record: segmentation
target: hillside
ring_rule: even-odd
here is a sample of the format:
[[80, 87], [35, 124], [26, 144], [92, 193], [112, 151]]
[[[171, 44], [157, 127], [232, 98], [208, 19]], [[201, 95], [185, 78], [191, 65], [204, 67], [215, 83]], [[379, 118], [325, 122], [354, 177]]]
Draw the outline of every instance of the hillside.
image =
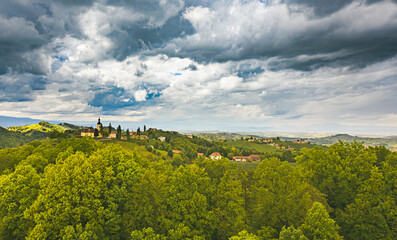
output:
[[37, 132], [23, 133], [15, 131], [8, 131], [7, 129], [0, 127], [0, 147], [4, 148], [20, 146], [35, 140], [42, 139], [48, 136], [48, 133], [42, 132]]
[[24, 133], [35, 132], [43, 132], [48, 133], [54, 131], [63, 132], [66, 130], [71, 130], [76, 129], [74, 125], [68, 124], [61, 124], [63, 125], [57, 124], [53, 124], [43, 121], [41, 121], [37, 124], [28, 125], [24, 126], [20, 126], [8, 127], [7, 130], [11, 131]]
[[252, 149], [258, 153], [273, 153], [277, 151], [276, 147], [266, 144], [256, 143], [245, 141], [228, 141], [227, 140], [226, 145], [235, 147], [240, 148]]
[[338, 135], [328, 136], [330, 137], [317, 138], [309, 139], [310, 142], [320, 145], [330, 145], [338, 142], [339, 140], [344, 142], [348, 142], [350, 143], [354, 141], [360, 142], [364, 142], [365, 145], [372, 146], [385, 146], [390, 149], [393, 149], [397, 147], [397, 139], [396, 137], [374, 138], [365, 137], [353, 136], [346, 134], [336, 134]]
[[196, 136], [210, 140], [238, 140], [242, 138], [249, 138], [251, 137], [262, 138], [256, 135], [252, 135], [240, 133], [219, 132], [214, 132], [208, 133], [204, 132], [200, 132], [198, 133], [194, 133], [195, 137]]

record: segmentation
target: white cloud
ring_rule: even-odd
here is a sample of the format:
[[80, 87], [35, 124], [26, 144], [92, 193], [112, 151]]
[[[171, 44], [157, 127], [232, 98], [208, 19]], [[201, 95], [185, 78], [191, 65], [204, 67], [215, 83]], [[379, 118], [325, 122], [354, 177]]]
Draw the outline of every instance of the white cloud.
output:
[[137, 90], [139, 91], [135, 91], [134, 96], [135, 100], [139, 102], [144, 101], [146, 101], [147, 93], [147, 91], [145, 90]]

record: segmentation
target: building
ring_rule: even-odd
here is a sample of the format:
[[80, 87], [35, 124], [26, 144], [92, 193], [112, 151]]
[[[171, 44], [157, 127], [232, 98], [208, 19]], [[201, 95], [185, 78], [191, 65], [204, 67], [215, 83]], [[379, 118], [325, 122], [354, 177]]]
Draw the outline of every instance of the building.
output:
[[179, 150], [173, 150], [171, 151], [175, 154], [180, 154], [182, 152]]
[[222, 157], [220, 153], [219, 152], [215, 152], [211, 154], [210, 157], [210, 158], [214, 160], [218, 160]]
[[161, 140], [159, 141], [163, 142], [167, 139], [165, 137], [161, 136], [157, 138], [159, 139], [157, 140]]
[[117, 138], [116, 132], [112, 131], [109, 135], [108, 138]]
[[85, 137], [84, 136], [94, 137], [95, 133], [95, 129], [85, 129], [81, 131], [81, 136]]
[[103, 127], [101, 121], [100, 123], [100, 118], [98, 118], [97, 128], [99, 132], [101, 131]]
[[204, 156], [204, 153], [197, 153], [197, 156], [200, 157]]
[[249, 161], [256, 161], [260, 160], [260, 156], [258, 155], [256, 155], [252, 154], [254, 155], [244, 156], [233, 156], [232, 160], [233, 159], [235, 161], [240, 161], [244, 162]]
[[86, 129], [82, 130], [81, 135], [82, 136], [96, 137], [95, 136], [95, 130], [98, 130], [98, 137], [102, 137], [101, 130], [103, 129], [102, 124], [100, 121], [100, 118], [98, 118], [97, 127], [96, 129]]
[[243, 162], [247, 161], [248, 157], [246, 156], [233, 156], [233, 160], [236, 161], [245, 161]]
[[193, 135], [185, 135], [189, 138], [192, 139], [193, 137]]
[[253, 154], [251, 155], [250, 155], [247, 157], [249, 161], [256, 161], [260, 160], [260, 156], [258, 155]]

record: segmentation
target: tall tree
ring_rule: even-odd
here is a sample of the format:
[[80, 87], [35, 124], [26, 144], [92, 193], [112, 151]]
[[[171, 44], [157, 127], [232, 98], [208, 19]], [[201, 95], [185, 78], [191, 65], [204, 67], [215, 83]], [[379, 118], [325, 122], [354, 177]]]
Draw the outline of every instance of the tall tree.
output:
[[128, 141], [130, 139], [130, 135], [129, 128], [127, 128], [126, 133], [126, 137]]
[[326, 202], [321, 193], [316, 189], [308, 184], [300, 170], [286, 162], [282, 162], [276, 157], [271, 159], [265, 159], [259, 164], [254, 173], [254, 179], [255, 183], [251, 186], [252, 198], [250, 211], [251, 213], [251, 224], [255, 229], [259, 230], [264, 226], [269, 226], [279, 231], [284, 226], [288, 226], [293, 225], [297, 226], [302, 223], [307, 212], [315, 201]]
[[137, 135], [140, 135], [141, 133], [140, 127], [138, 127], [137, 130]]
[[304, 223], [302, 224], [300, 228], [305, 237], [306, 237], [310, 240], [324, 239], [335, 240], [342, 240], [343, 238], [338, 234], [339, 226], [335, 222], [329, 215], [325, 208], [322, 204], [318, 202], [314, 202], [313, 205], [306, 215]]
[[146, 132], [146, 125], [144, 125], [144, 132]]
[[119, 139], [121, 139], [122, 133], [121, 127], [120, 124], [117, 128], [116, 134], [116, 138]]
[[109, 133], [110, 135], [112, 131], [112, 126], [110, 122], [109, 125], [109, 131], [108, 129]]
[[30, 165], [18, 165], [13, 173], [6, 175], [0, 175], [0, 182], [0, 239], [25, 239], [29, 229], [34, 226], [33, 221], [25, 218], [24, 213], [33, 203], [38, 196], [40, 176], [37, 174], [35, 169]]

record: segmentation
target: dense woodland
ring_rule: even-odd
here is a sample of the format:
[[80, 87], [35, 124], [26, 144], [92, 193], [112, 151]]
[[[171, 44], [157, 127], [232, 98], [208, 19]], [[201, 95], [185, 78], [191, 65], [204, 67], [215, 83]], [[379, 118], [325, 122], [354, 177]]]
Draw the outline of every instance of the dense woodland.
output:
[[[356, 142], [350, 144], [340, 142], [325, 149], [318, 147], [301, 150], [293, 155], [294, 161], [282, 161], [280, 156], [264, 158], [254, 171], [239, 170], [237, 164], [225, 158], [217, 161], [177, 154], [170, 157], [158, 150], [142, 146], [147, 144], [122, 145], [122, 141], [101, 142], [90, 138], [69, 138], [64, 140], [36, 141], [21, 147], [0, 149], [0, 239], [199, 239], [345, 239], [397, 239], [397, 155], [383, 147], [367, 148]], [[202, 139], [185, 141], [181, 138], [176, 139], [168, 138], [166, 143], [157, 141], [157, 149], [181, 146], [186, 150], [189, 146], [196, 152], [204, 143], [194, 145], [194, 141], [206, 141]], [[209, 151], [217, 147], [208, 142]]]

